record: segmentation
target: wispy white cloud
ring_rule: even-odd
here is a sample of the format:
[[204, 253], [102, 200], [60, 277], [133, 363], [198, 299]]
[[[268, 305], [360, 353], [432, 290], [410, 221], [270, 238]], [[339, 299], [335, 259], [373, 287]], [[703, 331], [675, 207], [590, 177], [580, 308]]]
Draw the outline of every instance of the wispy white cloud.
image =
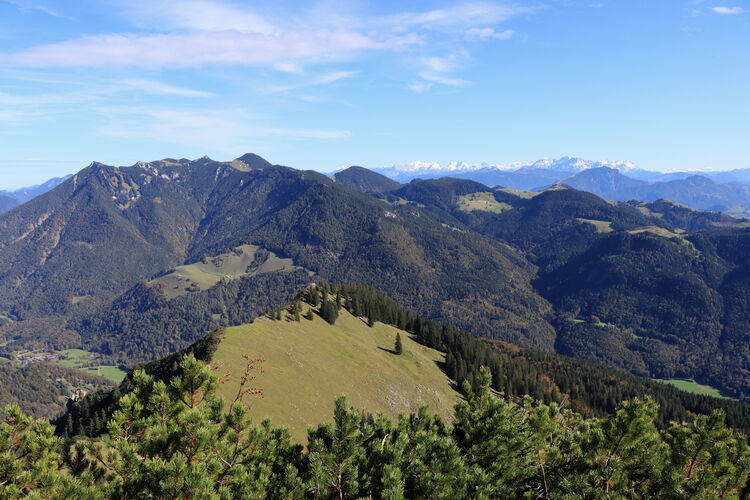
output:
[[[316, 2], [316, 7], [289, 13], [285, 18], [271, 18], [247, 6], [228, 2], [204, 0], [114, 0], [123, 16], [145, 32], [105, 33], [31, 47], [15, 53], [0, 55], [0, 63], [10, 67], [61, 68], [75, 67], [164, 69], [169, 68], [199, 68], [209, 66], [244, 66], [270, 68], [285, 72], [300, 73], [305, 66], [350, 58], [363, 53], [377, 51], [402, 51], [428, 45], [431, 30], [453, 32], [461, 38], [471, 38], [479, 40], [506, 39], [513, 35], [513, 30], [496, 30], [495, 25], [522, 14], [533, 12], [535, 8], [504, 1], [460, 2], [446, 8], [379, 16], [359, 12], [326, 2]], [[339, 15], [320, 15], [333, 12], [334, 7], [342, 11]]]
[[112, 100], [121, 93], [143, 94], [184, 98], [205, 98], [213, 95], [210, 93], [181, 87], [150, 79], [130, 79], [109, 81], [97, 80], [72, 81], [59, 78], [30, 75], [15, 75], [24, 81], [47, 84], [60, 90], [53, 92], [30, 92], [18, 93], [0, 92], [0, 123], [18, 126], [30, 123], [58, 118], [65, 115], [78, 113], [83, 110]]
[[[501, 29], [498, 25], [518, 16], [539, 10], [532, 2], [516, 3], [511, 0], [459, 1], [442, 8], [382, 15], [372, 14], [364, 2], [344, 2], [337, 0], [319, 0], [294, 11], [262, 8], [228, 0], [110, 0], [119, 14], [136, 28], [130, 32], [104, 33], [34, 46], [12, 53], [0, 54], [0, 65], [7, 68], [66, 69], [71, 68], [164, 70], [215, 67], [251, 67], [275, 70], [287, 74], [287, 80], [300, 82], [270, 87], [270, 92], [289, 91], [329, 84], [355, 76], [352, 71], [333, 71], [316, 78], [305, 78], [310, 66], [353, 60], [369, 53], [405, 52], [415, 79], [408, 87], [417, 92], [423, 92], [435, 86], [464, 87], [471, 82], [457, 75], [468, 55], [433, 56], [435, 47], [458, 54], [465, 53], [462, 45], [469, 41], [507, 40], [515, 35], [513, 29]], [[112, 91], [183, 97], [210, 97], [206, 92], [178, 87], [151, 80], [134, 79], [122, 82]], [[28, 3], [33, 0], [7, 0]]]
[[20, 12], [24, 13], [28, 13], [36, 11], [41, 12], [54, 17], [62, 17], [59, 12], [41, 3], [31, 0], [4, 0], [8, 3], [17, 7]]
[[515, 32], [509, 29], [497, 32], [494, 28], [470, 28], [465, 33], [466, 37], [470, 39], [481, 39], [485, 40], [487, 39], [508, 40], [513, 36]]
[[325, 85], [331, 84], [336, 82], [354, 77], [360, 72], [358, 71], [334, 71], [297, 83], [285, 85], [276, 85], [269, 88], [270, 92], [286, 92]]
[[39, 46], [0, 58], [0, 62], [14, 66], [37, 67], [131, 67], [152, 69], [167, 68], [200, 68], [208, 65], [236, 66], [277, 67], [285, 64], [325, 62], [339, 60], [358, 52], [371, 50], [402, 50], [420, 43], [421, 39], [416, 34], [394, 35], [379, 39], [351, 31], [314, 30], [270, 35], [232, 31], [175, 34], [110, 34], [85, 37], [60, 43]]
[[420, 60], [421, 64], [427, 72], [434, 73], [448, 73], [456, 70], [459, 66], [459, 56], [455, 54], [451, 54], [444, 57], [425, 57]]
[[437, 73], [424, 72], [420, 72], [419, 75], [420, 77], [428, 82], [437, 83], [445, 86], [456, 87], [464, 87], [470, 85], [469, 81], [464, 79], [447, 76], [443, 74]]
[[470, 82], [464, 79], [452, 76], [452, 73], [460, 69], [464, 61], [469, 58], [468, 53], [462, 52], [450, 54], [446, 56], [440, 57], [431, 56], [420, 59], [419, 64], [421, 68], [418, 74], [422, 81], [413, 82], [407, 86], [412, 91], [419, 93], [425, 92], [433, 88], [435, 84], [451, 87], [464, 87], [470, 85]]
[[260, 117], [253, 115], [246, 109], [177, 109], [123, 108], [105, 108], [100, 111], [109, 116], [109, 123], [96, 130], [99, 135], [124, 139], [145, 139], [189, 146], [199, 146], [210, 149], [231, 153], [245, 149], [248, 143], [265, 137], [276, 136], [304, 139], [339, 139], [349, 137], [352, 133], [347, 130], [318, 130], [294, 129], [263, 125]]
[[122, 14], [137, 26], [143, 26], [151, 29], [168, 30], [172, 29], [194, 31], [238, 31], [270, 34], [280, 30], [259, 14], [250, 10], [247, 6], [242, 6], [221, 2], [201, 0], [163, 0], [159, 1], [145, 0], [130, 0], [119, 3]]
[[502, 2], [470, 2], [466, 3], [459, 3], [444, 9], [436, 9], [423, 12], [401, 13], [382, 18], [380, 20], [392, 26], [411, 27], [416, 26], [437, 29], [461, 29], [478, 25], [486, 26], [503, 22], [517, 16], [534, 12], [537, 8]]
[[146, 79], [129, 79], [121, 81], [112, 82], [109, 87], [112, 92], [126, 91], [141, 92], [152, 95], [187, 97], [209, 97], [213, 95], [212, 93], [173, 85], [154, 80]]
[[723, 15], [733, 15], [745, 13], [745, 9], [739, 6], [731, 6], [733, 7], [725, 6], [717, 6], [710, 9], [715, 13]]

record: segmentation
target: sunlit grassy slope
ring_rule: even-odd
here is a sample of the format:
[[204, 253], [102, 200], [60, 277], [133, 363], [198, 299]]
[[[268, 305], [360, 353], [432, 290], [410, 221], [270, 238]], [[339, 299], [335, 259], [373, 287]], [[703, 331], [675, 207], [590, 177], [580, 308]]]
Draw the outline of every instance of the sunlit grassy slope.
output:
[[423, 404], [447, 420], [451, 419], [453, 405], [459, 398], [449, 379], [436, 364], [444, 359], [442, 353], [417, 344], [404, 332], [400, 332], [405, 352], [399, 356], [392, 353], [397, 329], [380, 323], [371, 328], [361, 319], [354, 317], [342, 308], [336, 324], [332, 326], [316, 315], [313, 320], [301, 319], [299, 323], [286, 319], [277, 321], [261, 318], [250, 324], [227, 329], [214, 357], [214, 363], [221, 366], [219, 374], [230, 373], [230, 380], [221, 386], [221, 394], [228, 400], [233, 400], [246, 364], [243, 355], [265, 358], [264, 371], [251, 385], [263, 389], [263, 396], [250, 396], [246, 398], [251, 414], [256, 421], [269, 417], [275, 424], [290, 427], [296, 440], [303, 441], [308, 426], [331, 420], [334, 398], [346, 394], [353, 406], [373, 413], [382, 412], [390, 415], [417, 410]]
[[503, 211], [512, 209], [511, 205], [497, 201], [492, 192], [478, 192], [460, 196], [457, 201], [458, 208], [463, 211], [470, 212], [475, 210], [492, 212], [493, 213], [499, 213]]
[[679, 379], [655, 379], [662, 382], [670, 384], [682, 390], [687, 392], [720, 398], [733, 399], [721, 394], [719, 390], [711, 386], [699, 384], [695, 381]]
[[231, 279], [279, 271], [291, 271], [298, 268], [293, 265], [293, 260], [280, 258], [273, 253], [263, 251], [260, 247], [253, 245], [242, 245], [227, 253], [205, 259], [195, 263], [176, 267], [172, 272], [151, 281], [150, 285], [162, 284], [166, 294], [170, 299], [184, 294], [190, 290], [206, 290], [217, 284], [222, 278]]
[[590, 219], [578, 218], [576, 220], [580, 222], [594, 225], [599, 233], [607, 233], [612, 232], [611, 221], [594, 220]]

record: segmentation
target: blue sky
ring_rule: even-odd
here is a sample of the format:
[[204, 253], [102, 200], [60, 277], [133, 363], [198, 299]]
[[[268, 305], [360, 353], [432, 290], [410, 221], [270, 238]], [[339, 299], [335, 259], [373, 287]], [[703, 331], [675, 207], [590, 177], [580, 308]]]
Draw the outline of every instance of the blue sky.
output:
[[353, 164], [374, 167], [417, 161], [506, 163], [569, 155], [601, 160], [630, 160], [648, 169], [750, 168], [750, 0], [541, 0], [441, 2], [337, 0], [313, 2], [214, 0], [0, 0], [0, 188], [19, 187], [78, 170], [93, 160], [119, 165], [170, 157], [230, 159], [254, 151], [277, 163], [326, 171]]

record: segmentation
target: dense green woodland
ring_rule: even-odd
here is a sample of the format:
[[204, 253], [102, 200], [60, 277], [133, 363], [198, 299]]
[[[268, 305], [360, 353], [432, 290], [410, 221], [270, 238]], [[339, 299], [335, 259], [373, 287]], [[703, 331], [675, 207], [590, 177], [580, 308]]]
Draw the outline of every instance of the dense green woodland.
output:
[[0, 361], [0, 400], [5, 406], [12, 403], [22, 405], [26, 412], [32, 416], [39, 417], [46, 417], [58, 415], [66, 402], [76, 390], [93, 391], [98, 389], [111, 387], [111, 383], [104, 378], [79, 370], [60, 366], [44, 362], [36, 363], [21, 367], [12, 366], [9, 361]]
[[179, 366], [180, 375], [162, 382], [140, 370], [133, 375], [131, 392], [122, 397], [103, 438], [66, 440], [56, 437], [49, 422], [29, 420], [17, 407], [8, 408], [0, 426], [0, 495], [4, 498], [259, 498], [389, 498], [740, 498], [750, 470], [750, 450], [745, 437], [726, 428], [721, 411], [698, 417], [690, 424], [673, 423], [661, 430], [655, 424], [658, 407], [651, 399], [637, 399], [620, 404], [612, 415], [602, 419], [585, 419], [571, 411], [526, 399], [519, 405], [494, 396], [491, 390], [492, 374], [483, 368], [472, 384], [464, 384], [466, 400], [456, 405], [454, 422], [450, 427], [424, 410], [392, 420], [379, 415], [365, 415], [349, 407], [345, 398], [337, 399], [332, 422], [309, 429], [307, 447], [291, 443], [289, 431], [273, 427], [273, 422], [252, 423], [252, 398], [261, 393], [262, 378], [255, 379], [254, 362], [250, 360], [237, 397], [228, 403], [217, 397], [218, 375], [192, 355], [185, 356]]

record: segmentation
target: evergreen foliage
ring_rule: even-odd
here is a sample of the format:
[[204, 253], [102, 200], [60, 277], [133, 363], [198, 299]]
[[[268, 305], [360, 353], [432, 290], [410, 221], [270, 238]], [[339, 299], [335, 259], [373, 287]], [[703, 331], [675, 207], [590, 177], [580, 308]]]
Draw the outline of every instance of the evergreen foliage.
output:
[[261, 392], [250, 386], [255, 360], [249, 359], [243, 384], [234, 400], [228, 404], [217, 396], [218, 377], [213, 370], [190, 354], [181, 359], [177, 375], [164, 382], [139, 369], [132, 375], [133, 389], [122, 398], [103, 439], [80, 438], [70, 442], [54, 436], [50, 423], [29, 419], [16, 407], [9, 408], [0, 423], [0, 497], [95, 499], [142, 498], [194, 498], [217, 499], [272, 498], [298, 499], [411, 498], [741, 498], [750, 470], [750, 450], [746, 437], [726, 428], [721, 411], [699, 417], [692, 423], [672, 423], [660, 430], [656, 424], [657, 404], [651, 399], [636, 399], [622, 403], [608, 417], [587, 419], [554, 403], [549, 405], [526, 398], [522, 403], [507, 402], [491, 393], [491, 372], [483, 367], [473, 383], [465, 385], [466, 400], [456, 406], [456, 421], [451, 429], [425, 410], [399, 417], [396, 423], [381, 415], [367, 415], [350, 408], [345, 397], [336, 401], [333, 421], [310, 429], [306, 449], [291, 442], [288, 430], [273, 427], [272, 422], [251, 423], [252, 395]]
[[[134, 382], [134, 371], [131, 371], [125, 379], [116, 387], [112, 390], [100, 390], [89, 393], [79, 401], [68, 401], [67, 412], [53, 421], [57, 434], [67, 437], [82, 435], [96, 437], [106, 432], [107, 424], [117, 407], [121, 398], [132, 390]], [[134, 370], [141, 370], [158, 381], [166, 381], [181, 374], [181, 361], [187, 356], [192, 356], [199, 360], [207, 363], [211, 361], [223, 333], [223, 329], [217, 329], [195, 342], [187, 348], [158, 360], [134, 366]]]
[[330, 300], [325, 294], [320, 307], [320, 313], [322, 318], [331, 324], [335, 324], [336, 320], [338, 316], [338, 309], [335, 302]]
[[403, 347], [400, 335], [399, 333], [396, 334], [394, 350], [397, 355], [401, 355], [403, 352]]

